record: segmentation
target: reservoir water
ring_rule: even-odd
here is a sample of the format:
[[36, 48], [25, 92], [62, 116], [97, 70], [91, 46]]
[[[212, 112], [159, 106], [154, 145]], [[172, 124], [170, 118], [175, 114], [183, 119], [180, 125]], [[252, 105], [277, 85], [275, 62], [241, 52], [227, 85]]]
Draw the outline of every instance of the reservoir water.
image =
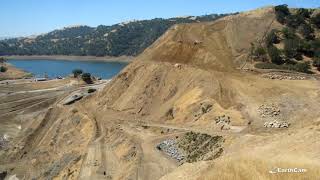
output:
[[18, 60], [8, 60], [8, 62], [16, 67], [31, 73], [36, 77], [44, 77], [46, 73], [49, 78], [55, 78], [59, 76], [65, 77], [70, 74], [72, 74], [72, 70], [77, 69], [81, 69], [85, 72], [91, 73], [93, 76], [100, 77], [104, 79], [110, 79], [122, 70], [128, 63], [116, 62], [105, 62], [89, 61], [91, 60], [85, 61], [79, 61], [57, 60], [29, 60], [31, 59], [25, 60]]

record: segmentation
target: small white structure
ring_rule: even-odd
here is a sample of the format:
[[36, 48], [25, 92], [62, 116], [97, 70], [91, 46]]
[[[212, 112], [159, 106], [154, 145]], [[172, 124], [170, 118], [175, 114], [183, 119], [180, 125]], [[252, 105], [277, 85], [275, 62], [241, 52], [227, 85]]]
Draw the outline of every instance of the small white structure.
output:
[[47, 81], [47, 78], [35, 78], [35, 80], [36, 82], [41, 81]]

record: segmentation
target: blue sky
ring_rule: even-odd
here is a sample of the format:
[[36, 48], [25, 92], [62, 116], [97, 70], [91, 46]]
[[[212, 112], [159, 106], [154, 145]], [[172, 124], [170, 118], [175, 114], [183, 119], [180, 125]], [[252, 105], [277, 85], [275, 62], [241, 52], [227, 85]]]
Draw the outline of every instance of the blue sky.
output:
[[80, 24], [84, 25], [95, 26], [102, 24], [109, 25], [133, 19], [149, 19], [157, 17], [164, 18], [187, 15], [200, 15], [214, 13], [226, 13], [249, 10], [268, 5], [287, 4], [291, 7], [320, 7], [320, 0], [156, 0], [68, 0], [1, 0], [0, 5], [0, 37], [7, 36], [23, 36], [44, 33], [59, 28], [71, 25], [76, 25]]

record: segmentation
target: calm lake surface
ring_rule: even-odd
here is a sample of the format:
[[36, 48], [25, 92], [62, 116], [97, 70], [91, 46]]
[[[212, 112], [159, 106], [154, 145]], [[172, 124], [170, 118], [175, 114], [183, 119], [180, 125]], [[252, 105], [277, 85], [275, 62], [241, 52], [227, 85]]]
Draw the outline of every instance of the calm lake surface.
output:
[[77, 69], [81, 69], [85, 72], [91, 73], [93, 76], [100, 77], [104, 79], [110, 79], [122, 70], [128, 63], [112, 62], [107, 62], [83, 61], [78, 61], [56, 60], [22, 60], [18, 60], [8, 60], [8, 62], [16, 67], [24, 70], [29, 72], [33, 74], [37, 77], [44, 77], [45, 74], [47, 74], [49, 78], [55, 78], [58, 76], [64, 77], [70, 74], [72, 74], [72, 70]]

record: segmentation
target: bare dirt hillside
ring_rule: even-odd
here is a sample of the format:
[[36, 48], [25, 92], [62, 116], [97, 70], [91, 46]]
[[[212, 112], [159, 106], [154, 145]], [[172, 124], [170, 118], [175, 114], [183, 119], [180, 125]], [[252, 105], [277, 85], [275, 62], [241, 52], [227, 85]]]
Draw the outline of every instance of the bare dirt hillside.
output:
[[[320, 129], [320, 82], [318, 76], [293, 73], [271, 72], [260, 73], [240, 70], [247, 60], [251, 42], [259, 42], [271, 28], [278, 28], [282, 26], [274, 21], [275, 16], [273, 8], [265, 8], [224, 18], [211, 23], [188, 24], [178, 25], [173, 27], [115, 77], [102, 90], [71, 105], [66, 106], [56, 101], [50, 105], [50, 109], [41, 116], [22, 138], [17, 137], [12, 143], [19, 142], [18, 148], [13, 146], [3, 153], [0, 170], [5, 169], [10, 176], [29, 179], [205, 179], [316, 179], [320, 174], [319, 170], [320, 144], [318, 140]], [[274, 168], [303, 168], [307, 171], [300, 173], [273, 173]], [[30, 162], [28, 169], [23, 164]]]
[[192, 24], [176, 25], [168, 31], [161, 37], [140, 56], [139, 59], [149, 60], [161, 62], [168, 62], [172, 63], [176, 62], [213, 70], [229, 71], [234, 69], [245, 62], [250, 49], [250, 43], [255, 42], [261, 42], [270, 29], [275, 29], [283, 27], [275, 20], [275, 16], [273, 8], [266, 8], [248, 12], [238, 14], [240, 15], [229, 16], [213, 22], [196, 24]]
[[[173, 170], [171, 174], [164, 176], [163, 179], [184, 179], [188, 177], [192, 179], [214, 179], [223, 177], [230, 179], [237, 177], [241, 179], [268, 179], [272, 178], [279, 179], [286, 177], [294, 178], [317, 177], [319, 165], [316, 160], [319, 155], [319, 145], [316, 141], [319, 130], [319, 82], [318, 77], [292, 73], [288, 75], [273, 72], [281, 77], [286, 77], [282, 80], [269, 78], [268, 73], [264, 74], [240, 71], [239, 68], [246, 62], [250, 47], [250, 43], [262, 41], [266, 33], [271, 29], [281, 28], [280, 24], [276, 22], [273, 7], [258, 10], [224, 18], [212, 23], [188, 24], [175, 26], [159, 39], [113, 80], [95, 100], [97, 105], [103, 109], [112, 109], [116, 111], [132, 115], [135, 120], [147, 124], [212, 134], [220, 134], [226, 139], [224, 146], [224, 154], [216, 161], [222, 163], [225, 168], [220, 169], [214, 165], [214, 161], [191, 164], [185, 164]], [[309, 172], [299, 176], [284, 174], [273, 176], [269, 174], [269, 170], [276, 167], [292, 167], [290, 166], [307, 167]], [[252, 167], [261, 163], [266, 164], [260, 169], [253, 169], [251, 174], [237, 172], [236, 158], [240, 159], [239, 166], [247, 166]], [[265, 123], [274, 122], [279, 123], [290, 124], [288, 128], [271, 128]], [[230, 117], [230, 123], [225, 126], [214, 120], [225, 115]], [[300, 156], [299, 161], [291, 163], [295, 156]], [[309, 134], [308, 138], [302, 138], [303, 134]], [[250, 159], [246, 157], [250, 151]], [[234, 174], [233, 178], [227, 174]], [[229, 157], [227, 161], [223, 159]]]

